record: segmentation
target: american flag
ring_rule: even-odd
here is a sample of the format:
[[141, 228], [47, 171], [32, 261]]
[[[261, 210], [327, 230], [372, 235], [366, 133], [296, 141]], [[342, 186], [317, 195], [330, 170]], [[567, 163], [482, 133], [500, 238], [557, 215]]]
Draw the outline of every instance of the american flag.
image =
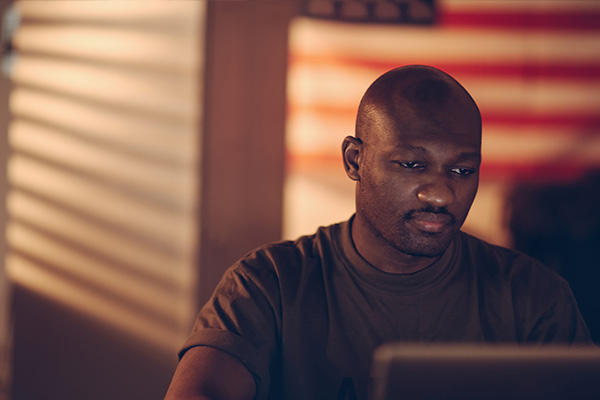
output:
[[[456, 78], [472, 95], [480, 107], [483, 118], [483, 158], [480, 197], [485, 204], [488, 221], [473, 230], [491, 230], [489, 235], [500, 235], [498, 225], [500, 208], [504, 188], [516, 181], [558, 181], [573, 180], [590, 170], [600, 168], [600, 1], [475, 1], [441, 0], [437, 2], [437, 18], [433, 25], [360, 24], [307, 19], [298, 19], [291, 28], [288, 97], [288, 157], [290, 174], [300, 176], [312, 175], [314, 179], [342, 180], [340, 142], [344, 136], [353, 134], [357, 105], [364, 91], [375, 78], [387, 70], [406, 64], [426, 64], [440, 68]], [[346, 189], [343, 195], [353, 195]], [[478, 210], [477, 201], [472, 213]]]

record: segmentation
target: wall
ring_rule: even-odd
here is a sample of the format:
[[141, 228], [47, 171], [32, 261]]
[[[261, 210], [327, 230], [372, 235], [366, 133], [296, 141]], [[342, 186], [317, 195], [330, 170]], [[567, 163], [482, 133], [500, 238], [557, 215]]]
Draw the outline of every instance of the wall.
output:
[[[0, 400], [7, 400], [9, 396], [11, 376], [11, 340], [12, 324], [10, 312], [10, 299], [11, 293], [9, 280], [3, 263], [0, 267]], [[8, 122], [10, 118], [8, 110], [8, 102], [11, 85], [10, 81], [4, 72], [3, 68], [0, 74], [0, 138], [0, 189], [0, 226], [5, 226], [7, 218], [5, 196], [8, 190], [8, 183], [6, 177], [6, 161], [8, 157], [8, 147], [7, 138]], [[0, 254], [6, 254], [6, 249], [5, 231], [3, 228], [0, 232]], [[9, 3], [3, 3], [0, 7], [0, 15], [4, 16], [9, 10]], [[9, 55], [5, 53], [2, 62], [3, 67], [7, 67], [10, 61], [6, 59]]]
[[18, 1], [24, 20], [13, 41], [19, 57], [12, 74], [10, 139], [7, 244], [6, 267], [13, 285], [14, 347], [13, 399], [162, 399], [177, 363], [176, 352], [188, 334], [199, 306], [210, 294], [225, 268], [249, 249], [280, 237], [284, 130], [287, 27], [296, 5], [288, 2], [270, 7], [248, 2], [145, 1], [142, 9], [134, 2]]

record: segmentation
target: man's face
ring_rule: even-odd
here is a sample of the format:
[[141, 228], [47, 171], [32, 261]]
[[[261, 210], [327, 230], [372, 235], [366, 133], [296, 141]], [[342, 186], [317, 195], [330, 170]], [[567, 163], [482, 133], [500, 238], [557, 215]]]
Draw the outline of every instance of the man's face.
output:
[[401, 123], [380, 114], [368, 128], [375, 131], [370, 132], [361, 146], [360, 165], [360, 180], [357, 186], [357, 216], [363, 219], [373, 235], [378, 238], [379, 242], [413, 256], [435, 257], [442, 254], [464, 222], [477, 191], [480, 159], [480, 133], [478, 124], [468, 120], [456, 121], [452, 119], [443, 125], [413, 118]]

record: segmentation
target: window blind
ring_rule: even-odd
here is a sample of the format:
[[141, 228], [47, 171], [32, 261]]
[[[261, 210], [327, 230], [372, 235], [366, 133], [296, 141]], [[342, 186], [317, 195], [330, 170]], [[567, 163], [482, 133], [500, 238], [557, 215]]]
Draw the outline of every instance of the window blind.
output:
[[202, 34], [204, 2], [177, 1], [163, 2], [129, 2], [17, 1], [22, 21], [12, 41], [18, 56], [11, 72], [14, 88], [10, 97], [10, 110], [8, 176], [9, 181], [6, 267], [11, 280], [15, 283], [142, 340], [170, 349], [178, 347], [187, 335], [196, 307], [194, 294], [197, 232], [200, 103], [199, 90], [202, 65]]

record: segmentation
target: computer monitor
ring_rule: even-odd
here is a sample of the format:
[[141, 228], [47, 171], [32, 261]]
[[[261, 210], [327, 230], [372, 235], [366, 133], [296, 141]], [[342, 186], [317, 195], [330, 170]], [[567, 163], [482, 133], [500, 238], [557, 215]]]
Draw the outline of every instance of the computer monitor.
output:
[[600, 348], [594, 346], [574, 347], [551, 345], [531, 345], [435, 344], [393, 343], [380, 346], [374, 353], [372, 369], [373, 400], [472, 400], [476, 399], [495, 400], [585, 400], [600, 400]]

